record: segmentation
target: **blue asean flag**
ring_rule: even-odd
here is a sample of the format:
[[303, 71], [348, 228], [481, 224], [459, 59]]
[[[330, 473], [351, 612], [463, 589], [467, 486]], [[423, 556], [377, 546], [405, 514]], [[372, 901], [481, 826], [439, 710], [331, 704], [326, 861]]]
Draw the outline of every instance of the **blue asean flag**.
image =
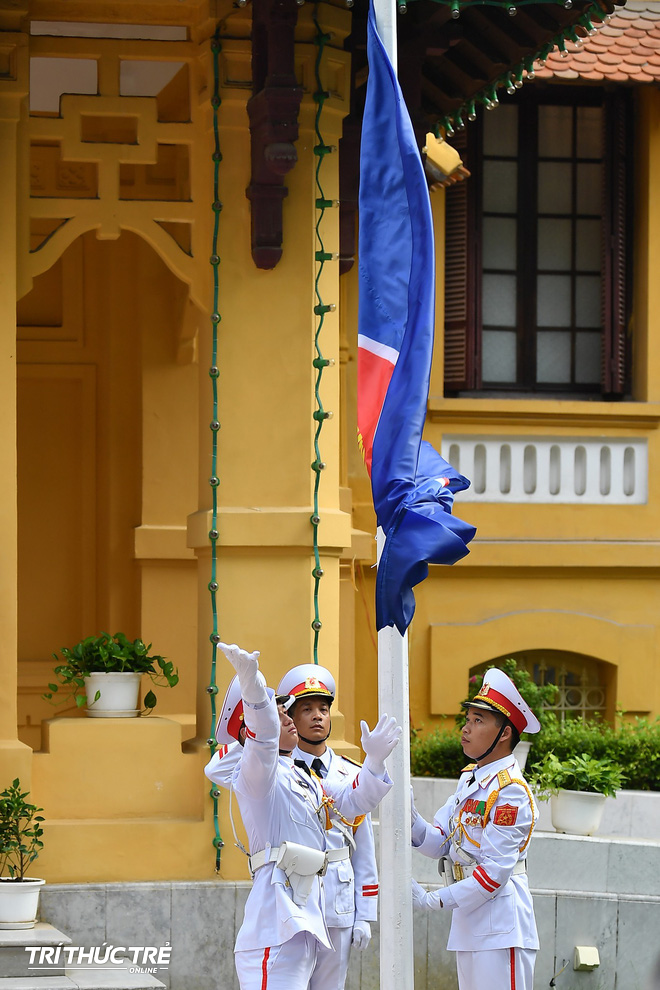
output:
[[416, 605], [412, 588], [428, 575], [428, 563], [451, 564], [466, 555], [476, 529], [451, 514], [454, 492], [469, 488], [469, 483], [421, 439], [426, 414], [434, 330], [434, 280], [435, 264], [432, 219], [428, 189], [412, 126], [395, 74], [376, 29], [374, 13], [370, 7], [368, 26], [369, 75], [362, 133], [359, 208], [358, 425], [358, 440], [370, 475], [377, 520], [387, 539], [378, 567], [376, 595], [376, 628], [395, 625], [403, 635], [412, 619]]

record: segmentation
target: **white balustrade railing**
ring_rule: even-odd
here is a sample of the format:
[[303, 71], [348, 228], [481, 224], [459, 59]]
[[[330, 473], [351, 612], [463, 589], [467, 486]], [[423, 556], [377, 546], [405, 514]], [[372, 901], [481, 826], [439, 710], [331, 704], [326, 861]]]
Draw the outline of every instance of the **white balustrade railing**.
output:
[[472, 481], [471, 488], [460, 495], [461, 501], [596, 504], [646, 504], [648, 488], [648, 457], [646, 440], [633, 438], [553, 437], [516, 437], [460, 435], [444, 435], [441, 454], [461, 473]]

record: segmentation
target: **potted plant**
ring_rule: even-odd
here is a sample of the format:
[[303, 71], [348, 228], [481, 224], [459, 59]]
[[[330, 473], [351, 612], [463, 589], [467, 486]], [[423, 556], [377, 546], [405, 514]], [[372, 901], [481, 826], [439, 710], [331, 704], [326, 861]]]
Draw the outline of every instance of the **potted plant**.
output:
[[621, 788], [626, 775], [620, 767], [608, 759], [593, 759], [586, 752], [560, 761], [553, 753], [549, 752], [530, 778], [530, 786], [541, 800], [551, 799], [551, 811], [552, 823], [556, 831], [573, 834], [590, 835], [598, 830], [602, 818], [606, 797], [616, 797], [616, 791]]
[[[552, 684], [540, 685], [536, 684], [526, 668], [519, 666], [514, 658], [507, 658], [489, 665], [501, 669], [511, 679], [523, 698], [543, 727], [548, 715], [548, 711], [557, 701], [559, 691], [557, 686]], [[524, 768], [533, 736], [523, 733], [521, 740], [515, 751], [520, 767]], [[483, 674], [472, 675], [469, 680], [468, 699], [473, 699], [483, 685]]]
[[[149, 655], [151, 644], [147, 645], [139, 638], [132, 641], [120, 631], [111, 636], [102, 631], [98, 636], [87, 637], [71, 648], [61, 648], [62, 661], [54, 670], [58, 683], [50, 683], [43, 697], [51, 701], [54, 694], [64, 688], [64, 701], [72, 697], [79, 708], [87, 704], [87, 715], [94, 717], [134, 717], [141, 713], [138, 708], [138, 694], [142, 675], [147, 674], [156, 686], [175, 686], [178, 682], [178, 672], [172, 662], [159, 655]], [[149, 714], [156, 705], [157, 701], [154, 691], [150, 689], [143, 699], [144, 711]], [[60, 659], [57, 654], [52, 654], [56, 660]]]
[[0, 793], [0, 929], [27, 929], [35, 926], [40, 889], [46, 880], [26, 876], [27, 870], [43, 848], [41, 823], [45, 819], [38, 813], [43, 810], [27, 802], [28, 792], [21, 792], [20, 781], [16, 778], [9, 787]]

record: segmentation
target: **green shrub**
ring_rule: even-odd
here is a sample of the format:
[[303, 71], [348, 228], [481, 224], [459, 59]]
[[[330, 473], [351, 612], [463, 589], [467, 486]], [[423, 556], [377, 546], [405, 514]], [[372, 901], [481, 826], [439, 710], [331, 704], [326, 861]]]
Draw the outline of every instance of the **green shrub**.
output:
[[541, 764], [537, 766], [529, 780], [530, 786], [543, 801], [562, 789], [583, 792], [598, 793], [611, 797], [616, 797], [616, 792], [622, 788], [626, 776], [619, 765], [606, 758], [596, 759], [584, 753], [560, 760], [552, 753], [548, 753]]
[[[660, 791], [660, 719], [651, 720], [640, 718], [625, 723], [620, 717], [616, 729], [600, 718], [587, 722], [571, 718], [560, 724], [554, 713], [545, 713], [544, 728], [533, 737], [524, 775], [529, 779], [541, 765], [548, 754], [553, 754], [560, 762], [581, 755], [591, 759], [609, 761], [624, 772], [626, 789]], [[442, 728], [423, 734], [421, 729], [413, 729], [411, 733], [411, 771], [412, 775], [457, 778], [468, 761], [461, 748], [459, 731]]]
[[455, 729], [441, 729], [432, 731], [426, 735], [422, 735], [420, 730], [411, 729], [411, 775], [416, 776], [430, 776], [437, 777], [458, 778], [463, 768], [469, 761], [463, 752], [460, 740], [460, 732]]
[[660, 791], [660, 718], [653, 721], [637, 718], [631, 722], [620, 721], [616, 728], [601, 720], [596, 719], [586, 722], [570, 719], [561, 724], [553, 714], [532, 744], [526, 766], [525, 774], [528, 778], [539, 768], [548, 754], [554, 754], [561, 762], [579, 754], [584, 754], [593, 759], [610, 761], [621, 768], [625, 774], [625, 789]]
[[[115, 673], [131, 673], [148, 674], [154, 685], [174, 687], [179, 682], [178, 671], [171, 662], [159, 655], [149, 655], [151, 644], [146, 645], [140, 638], [131, 641], [122, 631], [112, 635], [102, 631], [98, 636], [88, 636], [72, 648], [62, 648], [61, 652], [64, 662], [53, 668], [57, 681], [48, 684], [49, 690], [41, 696], [45, 699], [51, 701], [60, 688], [65, 688], [60, 703], [73, 699], [79, 708], [98, 700], [99, 692], [88, 702], [85, 692], [85, 677], [94, 672]], [[145, 711], [150, 712], [156, 706], [157, 698], [151, 689], [144, 697]], [[59, 660], [58, 653], [53, 653], [54, 659]]]
[[22, 792], [19, 778], [15, 778], [11, 785], [0, 793], [0, 876], [4, 875], [6, 870], [11, 878], [18, 881], [24, 881], [30, 865], [38, 856], [43, 846], [42, 836], [43, 832], [41, 824], [45, 819], [38, 813], [44, 810], [26, 801], [30, 792]]

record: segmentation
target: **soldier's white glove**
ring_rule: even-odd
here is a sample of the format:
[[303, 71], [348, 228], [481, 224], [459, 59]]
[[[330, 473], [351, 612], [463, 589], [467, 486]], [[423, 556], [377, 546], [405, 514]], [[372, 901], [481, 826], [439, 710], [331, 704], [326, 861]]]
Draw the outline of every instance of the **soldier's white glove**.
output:
[[382, 714], [374, 730], [370, 730], [365, 720], [361, 720], [361, 744], [366, 756], [364, 766], [377, 777], [383, 777], [386, 771], [385, 761], [398, 742], [403, 729], [398, 725], [395, 718]]
[[265, 678], [259, 669], [258, 660], [260, 654], [259, 651], [249, 653], [234, 644], [230, 645], [220, 642], [219, 647], [236, 671], [241, 689], [241, 694], [244, 701], [251, 705], [256, 706], [268, 700]]
[[442, 891], [438, 890], [431, 892], [427, 892], [414, 878], [411, 880], [412, 886], [412, 895], [413, 905], [417, 908], [428, 910], [438, 910], [442, 909], [443, 905], [440, 895]]
[[358, 949], [363, 950], [367, 948], [371, 939], [371, 930], [369, 922], [360, 920], [356, 920], [353, 927], [352, 940], [352, 945]]

